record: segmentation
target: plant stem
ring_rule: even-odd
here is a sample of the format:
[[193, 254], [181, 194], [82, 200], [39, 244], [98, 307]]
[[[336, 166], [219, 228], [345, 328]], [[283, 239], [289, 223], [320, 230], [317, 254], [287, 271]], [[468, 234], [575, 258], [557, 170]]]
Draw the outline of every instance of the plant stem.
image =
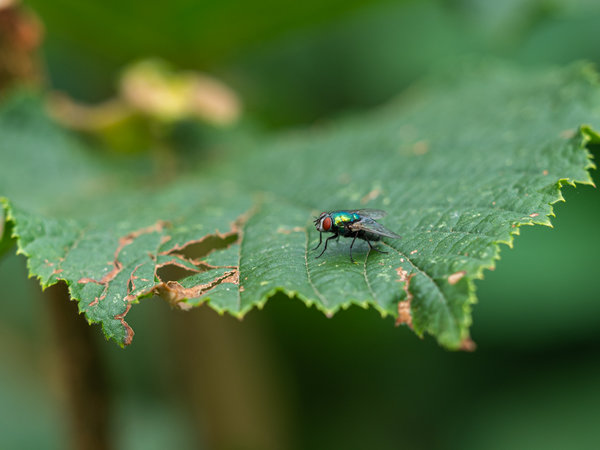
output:
[[292, 417], [289, 408], [289, 392], [281, 381], [282, 375], [274, 354], [258, 323], [247, 320], [243, 322], [226, 315], [222, 317], [208, 308], [204, 307], [184, 314], [171, 314], [173, 329], [172, 336], [177, 343], [176, 347], [186, 352], [174, 352], [180, 361], [175, 365], [179, 370], [176, 379], [187, 404], [195, 418], [202, 440], [208, 448], [220, 450], [237, 448], [271, 450], [290, 447]]
[[61, 283], [45, 290], [56, 339], [56, 352], [58, 359], [58, 369], [68, 410], [70, 425], [71, 447], [76, 450], [109, 450], [108, 428], [109, 416], [109, 399], [106, 378], [98, 347], [93, 337], [94, 330], [88, 324], [82, 315], [78, 315], [77, 302], [71, 301], [66, 285]]

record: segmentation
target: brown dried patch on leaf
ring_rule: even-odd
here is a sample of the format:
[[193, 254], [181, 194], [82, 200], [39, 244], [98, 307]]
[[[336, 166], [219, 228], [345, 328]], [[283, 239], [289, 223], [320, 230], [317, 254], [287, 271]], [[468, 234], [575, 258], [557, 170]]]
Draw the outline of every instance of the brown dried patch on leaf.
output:
[[534, 218], [540, 215], [537, 213], [533, 213], [529, 215], [529, 217]]
[[466, 272], [467, 271], [463, 270], [452, 274], [448, 276], [448, 280], [449, 284], [454, 285], [457, 283], [466, 275]]
[[305, 230], [305, 228], [301, 227], [294, 227], [290, 229], [288, 228], [279, 227], [277, 230], [277, 233], [284, 234], [290, 234], [296, 232], [304, 232]]
[[86, 277], [84, 277], [80, 279], [79, 278], [78, 283], [83, 284], [92, 283], [99, 284], [103, 284], [101, 281]]
[[422, 155], [428, 152], [429, 150], [429, 142], [426, 140], [421, 140], [419, 141], [418, 141], [414, 144], [412, 149], [415, 154], [418, 155]]
[[126, 346], [130, 344], [132, 340], [134, 335], [134, 331], [133, 330], [127, 323], [124, 319], [131, 307], [131, 303], [128, 303], [125, 311], [122, 313], [115, 316], [113, 317], [117, 320], [119, 320], [126, 330], [126, 336], [123, 342], [124, 345]]
[[182, 303], [185, 299], [197, 298], [214, 288], [221, 283], [226, 283], [239, 284], [239, 272], [237, 269], [226, 273], [216, 278], [208, 283], [186, 288], [176, 281], [161, 282], [161, 283], [152, 288], [151, 292], [161, 297], [173, 306], [182, 309], [189, 309], [189, 305]]
[[470, 352], [472, 352], [476, 350], [476, 345], [474, 341], [469, 337], [465, 338], [465, 340], [464, 338], [459, 347], [459, 350]]
[[239, 285], [239, 272], [240, 271], [236, 270], [228, 273], [230, 274], [219, 283], [229, 283]]
[[396, 321], [396, 327], [402, 324], [406, 324], [412, 329], [411, 303], [413, 299], [413, 296], [409, 289], [410, 282], [414, 274], [410, 274], [405, 270], [401, 267], [397, 267], [396, 271], [399, 277], [398, 281], [403, 283], [403, 289], [406, 294], [406, 299], [398, 302], [398, 317]]
[[397, 327], [402, 324], [406, 324], [412, 329], [413, 325], [412, 324], [411, 307], [411, 303], [412, 297], [410, 300], [398, 301], [398, 317], [395, 323]]
[[361, 204], [365, 204], [375, 199], [381, 195], [383, 190], [379, 189], [373, 189], [360, 200]]
[[395, 269], [399, 277], [399, 281], [403, 282], [407, 282], [409, 279], [409, 274], [403, 267], [399, 267]]
[[574, 137], [576, 133], [576, 130], [572, 129], [567, 129], [560, 132], [560, 137], [564, 138], [565, 139], [570, 139]]
[[136, 288], [135, 287], [135, 281], [139, 278], [135, 274], [139, 267], [140, 267], [144, 264], [142, 262], [135, 267], [130, 276], [127, 283], [127, 295], [124, 300], [130, 302], [134, 300], [135, 300], [136, 296], [134, 293]]

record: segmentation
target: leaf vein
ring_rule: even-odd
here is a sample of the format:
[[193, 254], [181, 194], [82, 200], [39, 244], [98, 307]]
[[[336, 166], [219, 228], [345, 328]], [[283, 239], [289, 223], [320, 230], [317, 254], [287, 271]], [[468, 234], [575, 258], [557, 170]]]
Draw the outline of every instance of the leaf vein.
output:
[[306, 243], [305, 248], [305, 265], [307, 274], [307, 278], [310, 285], [314, 291], [317, 296], [326, 307], [327, 307], [329, 303], [326, 299], [318, 290], [312, 280], [308, 264], [308, 255], [309, 237], [308, 230], [309, 229], [305, 228]]
[[364, 278], [368, 289], [371, 294], [373, 297], [373, 302], [379, 305], [379, 301], [377, 300], [375, 292], [373, 290], [368, 278], [367, 269], [367, 264], [368, 258], [371, 253], [371, 249], [369, 249], [365, 258], [363, 266], [364, 266], [363, 273]]

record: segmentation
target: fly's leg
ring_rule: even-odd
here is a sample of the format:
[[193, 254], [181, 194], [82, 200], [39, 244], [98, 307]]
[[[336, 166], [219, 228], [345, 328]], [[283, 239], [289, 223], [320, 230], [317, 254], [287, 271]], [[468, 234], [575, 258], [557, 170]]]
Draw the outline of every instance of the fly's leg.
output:
[[324, 252], [326, 251], [327, 245], [329, 240], [334, 239], [339, 236], [337, 235], [337, 233], [336, 235], [333, 235], [326, 239], [324, 248], [322, 252], [315, 258], [317, 258], [321, 257]]
[[383, 251], [377, 248], [372, 246], [371, 242], [368, 240], [366, 240], [371, 250], [374, 250], [380, 253], [386, 254], [388, 253], [387, 251]]
[[359, 233], [357, 231], [356, 234], [355, 234], [352, 242], [350, 248], [350, 259], [353, 264], [355, 262], [352, 256], [352, 248], [356, 240]]
[[312, 249], [313, 251], [317, 249], [318, 249], [322, 242], [322, 234], [320, 231], [320, 236], [319, 243], [316, 247]]

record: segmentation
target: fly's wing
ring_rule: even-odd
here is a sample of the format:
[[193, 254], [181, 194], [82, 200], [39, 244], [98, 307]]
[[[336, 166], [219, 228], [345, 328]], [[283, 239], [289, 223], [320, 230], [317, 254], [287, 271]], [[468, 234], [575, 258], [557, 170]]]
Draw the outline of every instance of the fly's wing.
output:
[[352, 210], [348, 212], [353, 213], [355, 213], [363, 217], [367, 217], [373, 219], [377, 219], [385, 217], [387, 214], [387, 212], [382, 210], [374, 209], [360, 209], [356, 210]]
[[368, 217], [362, 219], [349, 225], [349, 229], [352, 231], [360, 231], [360, 230], [377, 235], [385, 237], [393, 238], [397, 239], [402, 237], [389, 230], [374, 220]]

